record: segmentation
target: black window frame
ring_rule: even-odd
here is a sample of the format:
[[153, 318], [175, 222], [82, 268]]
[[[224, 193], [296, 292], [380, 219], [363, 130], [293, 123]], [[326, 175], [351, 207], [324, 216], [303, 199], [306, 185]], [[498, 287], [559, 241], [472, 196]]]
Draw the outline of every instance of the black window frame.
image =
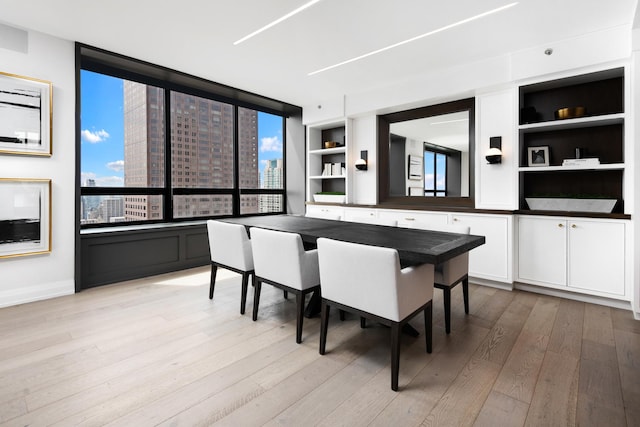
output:
[[[82, 224], [80, 229], [132, 226], [163, 223], [175, 223], [204, 220], [210, 218], [236, 217], [254, 215], [269, 215], [285, 213], [287, 204], [286, 189], [286, 118], [302, 114], [300, 107], [177, 71], [80, 43], [76, 43], [76, 141], [77, 201], [84, 196], [140, 196], [159, 195], [163, 197], [163, 218], [158, 220], [152, 219], [114, 223]], [[165, 184], [163, 188], [143, 187], [83, 187], [80, 182], [81, 160], [80, 118], [81, 106], [81, 69], [133, 81], [164, 89], [165, 115]], [[170, 97], [171, 91], [178, 92], [232, 105], [234, 112], [234, 166], [233, 189], [200, 188], [172, 188]], [[282, 117], [283, 142], [283, 189], [248, 189], [240, 187], [240, 175], [238, 131], [238, 111], [240, 107], [280, 116]], [[232, 215], [223, 215], [174, 218], [173, 211], [173, 196], [190, 195], [220, 195], [232, 195]], [[254, 195], [280, 195], [282, 199], [282, 211], [276, 212], [241, 214], [241, 196]]]

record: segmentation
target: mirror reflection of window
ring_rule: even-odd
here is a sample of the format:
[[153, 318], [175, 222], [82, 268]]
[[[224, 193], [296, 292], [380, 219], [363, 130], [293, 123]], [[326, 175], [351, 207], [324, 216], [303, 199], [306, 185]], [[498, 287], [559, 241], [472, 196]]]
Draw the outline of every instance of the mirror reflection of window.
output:
[[424, 154], [424, 159], [425, 169], [424, 174], [425, 178], [424, 185], [424, 195], [428, 197], [443, 197], [447, 196], [447, 161], [448, 155], [425, 149]]
[[405, 182], [404, 176], [408, 175], [408, 179], [412, 179], [410, 171], [402, 175], [402, 164], [409, 164], [406, 159], [415, 156], [422, 156], [424, 160], [424, 197], [469, 197], [469, 111], [462, 111], [417, 119], [398, 122], [390, 124], [390, 146], [389, 150], [390, 172], [390, 196], [407, 196], [415, 194], [413, 187], [415, 182]]

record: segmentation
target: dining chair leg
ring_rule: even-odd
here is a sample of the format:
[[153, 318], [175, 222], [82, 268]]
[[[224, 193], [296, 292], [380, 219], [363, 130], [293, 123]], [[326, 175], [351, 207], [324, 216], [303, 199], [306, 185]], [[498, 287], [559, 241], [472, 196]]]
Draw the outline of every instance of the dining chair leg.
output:
[[449, 334], [451, 329], [451, 288], [447, 287], [444, 287], [443, 290], [444, 309], [445, 319], [445, 329], [447, 334]]
[[321, 327], [319, 345], [319, 352], [322, 356], [325, 354], [327, 334], [328, 330], [328, 322], [329, 318], [330, 306], [324, 301], [322, 301], [320, 310], [321, 314]]
[[366, 318], [362, 316], [360, 318], [360, 325], [362, 329], [366, 328]]
[[427, 353], [432, 353], [432, 339], [433, 335], [432, 326], [432, 302], [431, 300], [425, 308], [424, 313], [425, 335], [426, 345], [426, 349]]
[[215, 283], [217, 272], [217, 267], [218, 266], [213, 263], [211, 263], [211, 273], [210, 282], [209, 299], [213, 299], [213, 295], [214, 291]]
[[248, 285], [248, 281], [250, 273], [248, 272], [243, 272], [242, 275], [241, 296], [240, 308], [240, 312], [241, 314], [245, 314], [246, 301], [247, 297]]
[[304, 306], [305, 297], [304, 293], [300, 292], [295, 294], [296, 298], [296, 343], [300, 344], [302, 342], [302, 338]]
[[288, 291], [284, 290], [283, 292], [284, 296], [284, 299], [288, 299]]
[[254, 291], [253, 312], [252, 318], [255, 322], [257, 320], [259, 301], [262, 282], [260, 280], [256, 280], [255, 288]]
[[469, 314], [469, 284], [468, 277], [466, 277], [462, 282], [463, 295], [465, 312], [467, 314]]
[[398, 391], [399, 362], [400, 346], [400, 324], [396, 322], [393, 322], [390, 327], [391, 331], [391, 387], [393, 391]]

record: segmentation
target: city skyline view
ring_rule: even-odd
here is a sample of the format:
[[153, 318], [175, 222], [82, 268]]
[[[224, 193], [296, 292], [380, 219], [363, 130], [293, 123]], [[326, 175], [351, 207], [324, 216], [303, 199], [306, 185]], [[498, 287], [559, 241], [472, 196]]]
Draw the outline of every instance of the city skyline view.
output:
[[[124, 151], [124, 100], [123, 79], [83, 70], [81, 74], [81, 145], [81, 186], [87, 186], [87, 180], [93, 180], [96, 187], [124, 187], [125, 156]], [[258, 111], [258, 166], [261, 179], [267, 162], [283, 158], [282, 117]]]

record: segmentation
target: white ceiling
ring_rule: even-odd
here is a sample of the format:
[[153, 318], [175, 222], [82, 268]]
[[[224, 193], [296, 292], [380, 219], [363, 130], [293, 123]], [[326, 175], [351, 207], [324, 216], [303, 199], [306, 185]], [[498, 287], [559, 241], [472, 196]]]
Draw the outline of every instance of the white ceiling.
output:
[[186, 2], [158, 0], [21, 0], [1, 0], [0, 22], [21, 28], [34, 30], [112, 51], [297, 105], [305, 105], [339, 96], [370, 91], [437, 69], [533, 47], [593, 32], [632, 24], [637, 0], [520, 0], [517, 5], [500, 12], [435, 34], [391, 50], [312, 76], [311, 72], [443, 27], [510, 3], [516, 0], [323, 0], [296, 15], [239, 45], [232, 44], [237, 40], [306, 3], [309, 0], [191, 0]]

